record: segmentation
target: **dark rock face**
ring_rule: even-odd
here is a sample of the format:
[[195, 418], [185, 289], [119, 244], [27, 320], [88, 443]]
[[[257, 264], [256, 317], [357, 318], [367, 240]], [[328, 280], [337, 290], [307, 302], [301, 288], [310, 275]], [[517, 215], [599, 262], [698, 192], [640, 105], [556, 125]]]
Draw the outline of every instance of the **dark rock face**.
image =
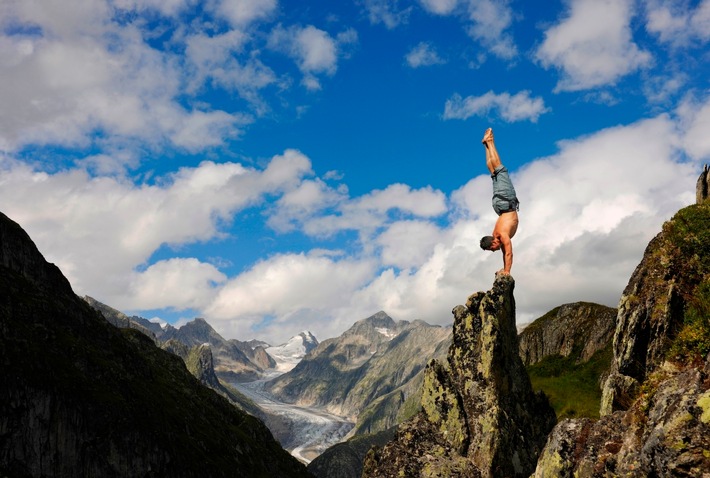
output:
[[663, 363], [669, 346], [683, 324], [684, 312], [698, 285], [710, 275], [707, 267], [710, 262], [710, 244], [706, 244], [710, 227], [710, 208], [706, 205], [686, 207], [663, 226], [663, 230], [648, 244], [642, 260], [634, 272], [620, 299], [614, 341], [614, 354], [609, 379], [605, 385], [601, 413], [605, 414], [626, 408], [623, 403], [634, 388]]
[[226, 400], [200, 384], [187, 370], [181, 359], [157, 347], [149, 338], [138, 331], [117, 329], [75, 294], [57, 267], [46, 262], [24, 231], [0, 213], [0, 385], [0, 476], [35, 476], [58, 477], [92, 476], [111, 477], [125, 476], [218, 477], [238, 476], [271, 477], [309, 477], [305, 468], [279, 446], [262, 423], [234, 407]]
[[308, 464], [307, 468], [309, 472], [318, 478], [358, 478], [362, 477], [363, 462], [369, 450], [374, 446], [383, 446], [394, 437], [394, 428], [376, 433], [356, 436], [344, 442], [335, 445], [331, 447]]
[[709, 192], [710, 175], [710, 171], [707, 164], [706, 164], [697, 181], [696, 186], [696, 204], [704, 204], [708, 200]]
[[491, 291], [473, 294], [465, 305], [454, 308], [453, 340], [448, 353], [448, 367], [434, 360], [426, 368], [422, 398], [423, 410], [411, 420], [399, 426], [395, 440], [380, 450], [373, 450], [366, 459], [363, 477], [420, 477], [438, 476], [461, 477], [528, 477], [534, 471], [538, 456], [544, 445], [547, 435], [556, 422], [556, 418], [544, 395], [534, 393], [519, 354], [515, 321], [514, 280], [509, 276], [498, 276]]
[[654, 476], [710, 477], [710, 355], [699, 362], [682, 362], [669, 355], [669, 351], [685, 321], [685, 313], [698, 297], [700, 286], [710, 280], [710, 207], [694, 205], [681, 210], [663, 226], [663, 231], [650, 242], [640, 263], [633, 274], [620, 301], [614, 340], [614, 354], [612, 372], [605, 383], [601, 409], [601, 418], [595, 422], [588, 419], [563, 421], [554, 429], [539, 461], [535, 474], [536, 478], [555, 477], [573, 478], [620, 476], [643, 477]]
[[548, 356], [559, 355], [566, 357], [571, 355], [577, 357], [578, 362], [586, 362], [598, 351], [604, 349], [612, 340], [615, 328], [617, 309], [587, 302], [578, 302], [563, 305], [552, 310], [525, 328], [519, 335], [519, 344], [520, 356], [526, 366], [536, 363]]
[[192, 348], [186, 361], [186, 365], [189, 371], [202, 383], [213, 389], [221, 387], [221, 385], [214, 369], [214, 362], [212, 352], [210, 346], [206, 344], [203, 344]]

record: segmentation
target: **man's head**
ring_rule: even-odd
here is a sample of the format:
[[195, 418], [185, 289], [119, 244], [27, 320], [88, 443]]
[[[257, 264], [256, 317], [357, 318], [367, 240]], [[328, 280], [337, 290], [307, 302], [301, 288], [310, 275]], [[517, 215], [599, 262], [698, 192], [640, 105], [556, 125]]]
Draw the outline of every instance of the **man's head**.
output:
[[480, 241], [480, 246], [483, 250], [496, 251], [499, 249], [501, 244], [500, 241], [492, 236], [483, 236]]

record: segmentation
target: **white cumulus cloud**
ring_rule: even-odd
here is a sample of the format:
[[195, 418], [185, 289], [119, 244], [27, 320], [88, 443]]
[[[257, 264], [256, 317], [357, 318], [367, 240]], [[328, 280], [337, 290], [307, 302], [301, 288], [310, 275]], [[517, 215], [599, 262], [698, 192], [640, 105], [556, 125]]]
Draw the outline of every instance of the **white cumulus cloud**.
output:
[[413, 9], [412, 6], [403, 7], [400, 0], [364, 0], [364, 6], [367, 12], [369, 20], [373, 24], [377, 24], [382, 23], [387, 29], [393, 29], [402, 24], [406, 24], [408, 21]]
[[121, 24], [111, 15], [115, 13], [104, 0], [55, 2], [28, 1], [4, 3], [0, 22], [2, 26], [14, 25], [0, 33], [0, 74], [3, 78], [3, 86], [0, 90], [0, 150], [15, 151], [29, 145], [60, 145], [70, 147], [85, 147], [91, 145], [97, 135], [105, 136], [105, 143], [128, 144], [134, 140], [153, 147], [166, 145], [194, 151], [222, 144], [225, 139], [237, 136], [241, 128], [249, 122], [247, 116], [203, 107], [187, 108], [178, 99], [182, 93], [181, 79], [183, 72], [171, 53], [154, 49], [145, 40], [139, 24]]
[[[156, 178], [156, 184], [136, 184], [120, 178], [90, 177], [84, 170], [73, 170], [51, 174], [35, 171], [28, 165], [7, 160], [0, 164], [0, 203], [5, 204], [3, 212], [21, 224], [50, 260], [58, 265], [78, 291], [84, 291], [97, 298], [104, 298], [116, 307], [137, 309], [149, 301], [135, 284], [160, 284], [159, 275], [174, 275], [176, 270], [192, 269], [195, 273], [193, 280], [203, 284], [194, 294], [204, 299], [208, 287], [204, 285], [206, 280], [217, 282], [223, 280], [212, 266], [195, 263], [188, 258], [151, 266], [141, 273], [136, 273], [163, 244], [175, 245], [186, 244], [218, 238], [223, 234], [223, 223], [231, 222], [234, 216], [244, 209], [260, 203], [267, 194], [282, 194], [298, 186], [304, 177], [311, 174], [311, 162], [299, 152], [291, 150], [273, 158], [262, 170], [247, 168], [237, 163], [217, 163], [206, 161], [193, 168], [183, 168], [163, 178]], [[155, 301], [169, 307], [180, 308], [198, 301], [185, 292], [180, 300], [180, 290], [161, 290]], [[183, 285], [180, 281], [166, 280], [162, 287]], [[173, 297], [177, 301], [170, 304], [166, 297]]]
[[293, 26], [286, 28], [279, 26], [273, 30], [269, 39], [269, 44], [271, 48], [285, 53], [293, 59], [304, 76], [303, 81], [304, 86], [310, 90], [320, 89], [320, 83], [316, 75], [320, 74], [333, 75], [337, 69], [338, 61], [342, 53], [340, 49], [343, 44], [352, 43], [358, 40], [354, 30], [349, 30], [333, 38], [329, 33], [313, 26], [309, 25], [305, 27]]
[[522, 91], [512, 95], [506, 92], [498, 94], [490, 91], [480, 96], [469, 96], [464, 98], [457, 94], [453, 95], [446, 103], [443, 115], [444, 119], [467, 119], [473, 116], [485, 116], [495, 111], [503, 119], [508, 122], [512, 122], [528, 120], [536, 123], [538, 118], [550, 110], [545, 106], [543, 98], [538, 97], [534, 99], [529, 91]]
[[319, 329], [332, 333], [346, 324], [339, 323], [334, 328], [331, 322], [334, 316], [342, 315], [344, 305], [349, 303], [351, 296], [371, 278], [376, 265], [373, 261], [361, 260], [336, 259], [322, 255], [282, 254], [257, 263], [247, 271], [232, 279], [221, 288], [215, 301], [204, 310], [205, 315], [216, 322], [221, 330], [226, 330], [235, 335], [243, 337], [253, 333], [250, 329], [260, 326], [264, 317], [276, 317], [276, 321], [261, 328], [263, 334], [285, 340], [290, 335], [282, 329], [287, 326], [289, 332], [294, 322], [304, 319], [309, 321], [312, 329], [314, 320], [319, 322]]
[[710, 0], [703, 0], [692, 9], [687, 2], [672, 2], [652, 0], [646, 3], [646, 27], [648, 31], [658, 36], [661, 41], [678, 47], [688, 45], [703, 44], [710, 40]]
[[148, 267], [145, 271], [133, 273], [128, 286], [132, 300], [131, 308], [144, 310], [170, 308], [179, 310], [190, 309], [201, 309], [213, 302], [216, 294], [215, 286], [225, 281], [227, 277], [213, 265], [204, 263], [194, 258], [173, 258], [166, 260], [160, 261]]
[[429, 43], [425, 42], [421, 42], [406, 54], [405, 58], [407, 63], [410, 67], [415, 68], [426, 66], [430, 66], [445, 63], [445, 60], [441, 58], [435, 48]]
[[243, 27], [255, 21], [268, 18], [274, 13], [278, 5], [277, 0], [208, 0], [206, 3], [207, 7], [215, 12], [221, 17], [227, 20], [234, 26], [239, 27]]
[[428, 11], [440, 15], [445, 15], [449, 14], [454, 11], [458, 4], [460, 0], [420, 0], [421, 5]]
[[468, 6], [469, 18], [471, 22], [468, 28], [469, 35], [474, 39], [480, 42], [486, 52], [489, 52], [502, 59], [511, 60], [517, 55], [517, 49], [509, 29], [513, 25], [514, 16], [509, 1], [481, 0], [468, 0]]
[[557, 91], [573, 91], [594, 88], [613, 84], [622, 77], [649, 65], [653, 61], [650, 53], [639, 48], [632, 38], [630, 23], [635, 12], [633, 0], [571, 0], [567, 14], [559, 22], [546, 30], [544, 34], [544, 40], [536, 52], [536, 56], [543, 66], [559, 69], [562, 75], [556, 87]]

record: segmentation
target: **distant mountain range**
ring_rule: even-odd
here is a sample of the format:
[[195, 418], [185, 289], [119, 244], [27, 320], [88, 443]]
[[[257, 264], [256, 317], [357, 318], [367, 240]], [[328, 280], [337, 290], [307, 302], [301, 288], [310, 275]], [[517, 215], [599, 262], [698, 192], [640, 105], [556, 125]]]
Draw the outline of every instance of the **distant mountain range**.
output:
[[213, 353], [216, 375], [226, 382], [244, 382], [256, 380], [268, 371], [286, 372], [292, 369], [307, 353], [318, 345], [318, 341], [314, 335], [308, 331], [301, 332], [282, 345], [272, 346], [265, 342], [257, 340], [241, 341], [234, 339], [224, 339], [204, 318], [197, 318], [177, 328], [169, 324], [162, 325], [137, 316], [129, 316], [88, 296], [83, 298], [94, 308], [100, 311], [109, 322], [118, 327], [137, 329], [150, 337], [158, 344], [176, 340], [189, 348], [204, 344], [209, 344]]
[[321, 407], [330, 412], [357, 421], [356, 432], [375, 432], [391, 427], [416, 410], [407, 409], [409, 405], [418, 401], [417, 394], [421, 385], [421, 373], [429, 359], [446, 353], [451, 334], [451, 328], [430, 325], [422, 321], [395, 321], [383, 311], [358, 321], [339, 337], [325, 340], [307, 354], [291, 371], [280, 376], [267, 383], [266, 389], [282, 401], [303, 406]]
[[[363, 459], [370, 434], [392, 433], [392, 427], [414, 415], [419, 409], [424, 367], [431, 358], [443, 359], [450, 344], [452, 329], [433, 326], [421, 321], [395, 321], [383, 311], [357, 322], [339, 337], [328, 339], [321, 343], [309, 332], [304, 331], [280, 346], [272, 346], [262, 341], [225, 340], [203, 319], [196, 319], [178, 329], [153, 323], [138, 317], [129, 317], [87, 297], [91, 304], [100, 310], [116, 325], [140, 329], [153, 336], [158, 343], [181, 343], [186, 349], [180, 354], [188, 363], [196, 363], [187, 354], [202, 356], [201, 363], [211, 360], [205, 357], [204, 343], [216, 351], [214, 361], [217, 373], [206, 370], [194, 372], [197, 377], [242, 408], [263, 419], [281, 440], [290, 441], [293, 425], [285, 422], [283, 417], [270, 415], [225, 383], [250, 380], [266, 372], [284, 373], [266, 384], [266, 388], [279, 399], [295, 405], [321, 408], [357, 422], [353, 433], [358, 440], [342, 444], [325, 454], [312, 465], [321, 471], [309, 470], [323, 477], [323, 469], [333, 470], [344, 457], [355, 453]], [[596, 352], [610, 347], [616, 310], [595, 304], [575, 303], [558, 307], [526, 327], [520, 335], [520, 354], [525, 364], [535, 364], [546, 357], [563, 356], [583, 364]], [[351, 476], [359, 476], [361, 466], [353, 466], [350, 458], [345, 460]], [[268, 362], [255, 359], [263, 352], [270, 357]], [[214, 374], [214, 381], [206, 380]]]

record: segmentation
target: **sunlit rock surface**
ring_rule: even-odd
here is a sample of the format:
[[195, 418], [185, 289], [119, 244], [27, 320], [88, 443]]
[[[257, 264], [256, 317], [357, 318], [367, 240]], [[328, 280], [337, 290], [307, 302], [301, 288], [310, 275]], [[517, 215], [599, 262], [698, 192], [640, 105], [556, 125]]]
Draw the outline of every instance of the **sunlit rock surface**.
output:
[[405, 476], [492, 477], [527, 477], [532, 473], [547, 436], [557, 420], [544, 395], [534, 393], [518, 351], [518, 342], [515, 321], [514, 279], [503, 274], [496, 279], [492, 290], [471, 295], [465, 306], [454, 307], [453, 339], [445, 365], [435, 360], [429, 363], [425, 375], [422, 399], [423, 410], [411, 420], [400, 425], [394, 440], [381, 449], [373, 449], [366, 458], [363, 476], [372, 478]]

